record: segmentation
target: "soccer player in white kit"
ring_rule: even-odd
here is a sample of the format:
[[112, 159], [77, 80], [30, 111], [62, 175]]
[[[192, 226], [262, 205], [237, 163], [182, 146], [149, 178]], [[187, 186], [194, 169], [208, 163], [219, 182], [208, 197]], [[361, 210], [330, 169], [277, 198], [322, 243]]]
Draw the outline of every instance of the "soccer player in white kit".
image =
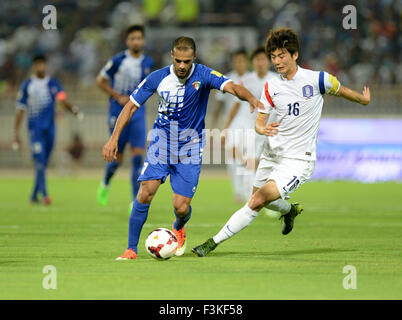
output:
[[298, 37], [292, 29], [284, 28], [270, 31], [266, 41], [265, 49], [279, 75], [265, 83], [261, 98], [266, 110], [259, 110], [255, 125], [256, 132], [267, 136], [256, 175], [253, 194], [244, 207], [234, 213], [222, 229], [212, 238], [191, 250], [200, 257], [205, 256], [222, 242], [232, 237], [253, 222], [261, 209], [265, 207], [279, 212], [283, 218], [282, 227], [282, 234], [287, 235], [293, 228], [295, 217], [303, 211], [299, 203], [291, 204], [283, 199], [289, 195], [310, 179], [314, 169], [316, 157], [316, 146], [319, 124], [323, 103], [323, 97], [325, 93], [345, 98], [351, 101], [366, 105], [370, 102], [370, 91], [368, 87], [364, 86], [362, 94], [341, 85], [335, 77], [323, 71], [314, 71], [302, 68], [296, 63], [299, 53]]
[[[239, 165], [236, 159], [236, 154], [239, 154], [233, 140], [224, 141], [223, 139], [222, 143], [225, 147], [226, 153], [231, 157], [231, 161], [226, 161], [228, 173], [231, 179], [233, 188], [234, 202], [242, 203], [246, 199], [243, 199], [243, 178], [238, 172]], [[215, 99], [219, 102], [219, 106], [215, 110], [213, 117], [212, 128], [216, 128], [218, 124], [218, 118], [222, 115], [225, 120], [224, 129], [230, 126], [230, 130], [235, 130], [240, 128], [241, 120], [238, 115], [234, 120], [229, 123], [226, 121], [232, 109], [232, 106], [238, 102], [239, 100], [232, 95], [218, 91], [215, 96]], [[232, 53], [231, 60], [233, 70], [226, 75], [227, 78], [231, 79], [234, 83], [239, 84], [244, 86], [244, 78], [251, 74], [248, 70], [249, 66], [249, 62], [247, 53], [245, 49], [240, 49]], [[258, 97], [260, 92], [257, 92], [254, 96]]]
[[[250, 113], [249, 110], [244, 111], [243, 108], [245, 106], [242, 101], [237, 100], [233, 105], [227, 121], [227, 126], [231, 131], [229, 135], [226, 131], [227, 140], [227, 144], [232, 145], [237, 148], [239, 166], [236, 173], [237, 179], [240, 180], [241, 194], [241, 198], [242, 202], [248, 200], [252, 193], [256, 169], [262, 150], [265, 139], [263, 135], [257, 135], [254, 129], [254, 124], [258, 113]], [[242, 78], [244, 86], [255, 96], [259, 96], [266, 82], [276, 74], [270, 71], [270, 62], [265, 52], [264, 47], [258, 47], [251, 53], [251, 60], [254, 71], [248, 73]]]

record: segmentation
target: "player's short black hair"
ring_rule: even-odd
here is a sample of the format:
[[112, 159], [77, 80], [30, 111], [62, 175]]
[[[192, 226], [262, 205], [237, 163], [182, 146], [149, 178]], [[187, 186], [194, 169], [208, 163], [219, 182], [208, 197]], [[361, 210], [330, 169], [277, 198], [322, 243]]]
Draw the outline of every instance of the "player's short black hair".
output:
[[251, 55], [251, 60], [253, 60], [255, 56], [259, 54], [263, 54], [266, 55], [266, 52], [264, 47], [260, 46], [255, 49], [253, 51]]
[[132, 25], [128, 27], [125, 32], [125, 38], [126, 38], [133, 32], [137, 31], [141, 32], [143, 37], [145, 37], [145, 30], [144, 26], [140, 25]]
[[45, 55], [41, 54], [38, 54], [34, 55], [32, 59], [33, 63], [42, 62], [46, 62], [46, 60], [47, 60]]
[[275, 50], [280, 49], [285, 49], [293, 56], [294, 52], [299, 52], [299, 43], [297, 34], [293, 30], [289, 28], [278, 28], [280, 29], [270, 30], [266, 40], [265, 50], [267, 55], [270, 56]]
[[172, 50], [176, 49], [180, 51], [183, 51], [191, 49], [195, 54], [196, 52], [196, 46], [195, 42], [192, 38], [183, 36], [180, 36], [173, 41], [171, 50], [174, 51]]
[[231, 58], [232, 60], [235, 56], [242, 55], [247, 59], [248, 59], [248, 54], [245, 48], [241, 48], [237, 50], [232, 52], [231, 54]]

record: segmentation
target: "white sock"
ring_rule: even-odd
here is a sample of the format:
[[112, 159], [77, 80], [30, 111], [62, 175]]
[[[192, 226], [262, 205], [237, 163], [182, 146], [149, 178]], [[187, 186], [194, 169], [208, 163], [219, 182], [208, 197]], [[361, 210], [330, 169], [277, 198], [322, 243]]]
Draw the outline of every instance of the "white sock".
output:
[[214, 242], [218, 244], [230, 238], [239, 232], [253, 222], [256, 217], [258, 216], [258, 212], [253, 210], [249, 208], [247, 204], [246, 205], [234, 213], [224, 226], [213, 238]]
[[276, 200], [271, 202], [268, 205], [264, 206], [268, 209], [276, 211], [280, 213], [283, 215], [288, 214], [291, 209], [291, 204], [284, 200], [280, 198]]

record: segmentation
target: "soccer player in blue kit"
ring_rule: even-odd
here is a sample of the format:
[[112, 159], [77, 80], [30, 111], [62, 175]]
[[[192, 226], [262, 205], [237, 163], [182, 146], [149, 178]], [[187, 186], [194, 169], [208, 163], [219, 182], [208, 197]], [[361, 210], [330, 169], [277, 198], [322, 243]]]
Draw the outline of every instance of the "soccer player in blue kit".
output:
[[[126, 30], [125, 37], [127, 50], [119, 53], [110, 59], [101, 71], [96, 80], [97, 85], [104, 91], [110, 95], [110, 105], [108, 119], [110, 133], [112, 133], [117, 119], [123, 107], [129, 100], [129, 96], [137, 86], [152, 70], [154, 66], [153, 60], [149, 57], [143, 54], [143, 49], [145, 42], [145, 31], [143, 26], [137, 25], [133, 25]], [[97, 195], [98, 203], [103, 206], [107, 205], [109, 197], [109, 187], [111, 179], [122, 162], [124, 149], [127, 143], [130, 143], [132, 168], [131, 176], [132, 192], [132, 199], [134, 200], [139, 189], [139, 182], [137, 181], [142, 166], [143, 156], [146, 140], [146, 125], [145, 108], [142, 106], [128, 124], [121, 134], [118, 143], [117, 159], [107, 164], [104, 177], [98, 188]]]
[[132, 117], [152, 94], [156, 93], [159, 100], [158, 115], [154, 123], [151, 140], [140, 176], [141, 185], [130, 216], [129, 223], [128, 248], [117, 260], [136, 259], [138, 242], [141, 230], [147, 218], [150, 205], [160, 185], [164, 182], [170, 173], [170, 181], [173, 192], [173, 205], [176, 218], [172, 228], [178, 240], [178, 248], [176, 252], [178, 256], [184, 254], [187, 242], [184, 224], [191, 218], [192, 209], [190, 204], [196, 190], [200, 173], [204, 140], [203, 131], [205, 127], [204, 122], [209, 94], [212, 89], [218, 89], [224, 92], [228, 92], [250, 103], [252, 112], [255, 108], [262, 108], [262, 103], [245, 88], [235, 83], [218, 72], [200, 64], [194, 63], [196, 56], [196, 46], [193, 39], [186, 37], [179, 37], [173, 43], [171, 53], [173, 64], [153, 72], [142, 81], [131, 95], [130, 100], [124, 107], [117, 121], [112, 135], [103, 148], [103, 158], [109, 162], [115, 160], [117, 156], [119, 136]]
[[43, 203], [47, 205], [51, 204], [51, 199], [48, 195], [46, 181], [46, 170], [53, 147], [55, 135], [55, 121], [54, 123], [56, 101], [62, 102], [63, 107], [79, 117], [83, 114], [79, 112], [78, 107], [71, 105], [67, 100], [66, 94], [63, 90], [61, 84], [55, 79], [46, 74], [47, 68], [46, 57], [43, 55], [38, 55], [33, 58], [33, 75], [24, 81], [21, 86], [18, 94], [16, 107], [17, 109], [15, 120], [13, 144], [18, 150], [21, 142], [19, 134], [19, 130], [25, 111], [28, 113], [28, 126], [30, 142], [30, 146], [35, 167], [35, 181], [30, 200], [32, 204], [39, 203], [38, 195], [41, 194]]

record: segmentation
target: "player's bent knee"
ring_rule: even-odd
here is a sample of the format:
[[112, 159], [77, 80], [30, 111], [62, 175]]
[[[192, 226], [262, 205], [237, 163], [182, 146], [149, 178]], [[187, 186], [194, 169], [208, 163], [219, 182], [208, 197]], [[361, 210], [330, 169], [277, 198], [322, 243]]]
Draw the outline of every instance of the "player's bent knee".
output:
[[272, 201], [276, 200], [281, 197], [281, 196], [277, 187], [277, 185], [275, 181], [273, 180], [269, 180], [260, 190], [260, 192], [264, 194], [264, 196], [266, 203], [267, 204]]
[[186, 217], [189, 211], [189, 205], [183, 202], [184, 203], [174, 203], [174, 208], [178, 216], [179, 215], [181, 217]]
[[154, 190], [147, 185], [143, 183], [141, 183], [140, 188], [137, 195], [137, 199], [140, 203], [147, 204], [151, 202], [156, 192], [156, 190]]
[[189, 209], [191, 198], [190, 200], [181, 198], [174, 198], [173, 202], [173, 206], [178, 216], [183, 217], [187, 216]]
[[136, 147], [132, 147], [131, 150], [131, 156], [134, 157], [139, 155], [143, 155], [144, 151], [144, 149], [142, 148]]
[[257, 191], [251, 197], [248, 203], [248, 206], [253, 210], [259, 211], [265, 204], [266, 202], [266, 200], [263, 194]]

